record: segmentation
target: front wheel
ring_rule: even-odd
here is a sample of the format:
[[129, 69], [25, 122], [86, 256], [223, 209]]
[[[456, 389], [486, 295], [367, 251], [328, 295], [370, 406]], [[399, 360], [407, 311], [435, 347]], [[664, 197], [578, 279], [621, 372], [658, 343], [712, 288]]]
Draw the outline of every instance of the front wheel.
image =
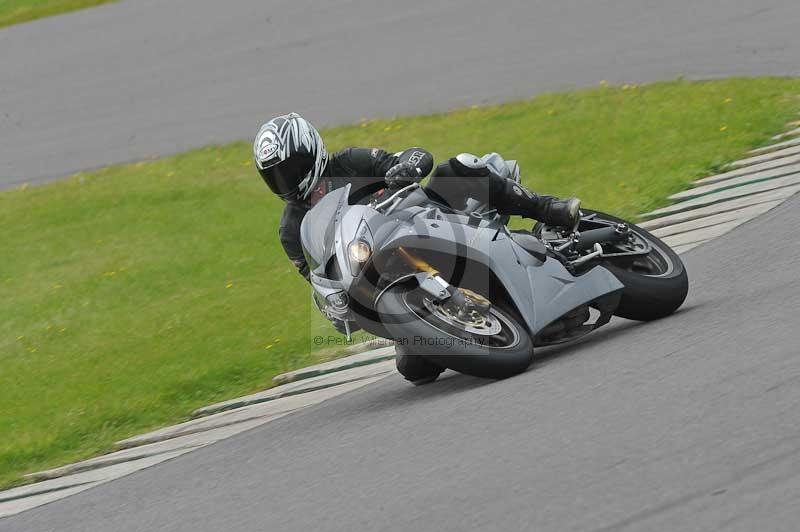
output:
[[[447, 368], [473, 376], [496, 379], [509, 377], [522, 372], [530, 365], [533, 355], [533, 343], [525, 328], [507, 313], [492, 306], [484, 313], [456, 316], [444, 305], [434, 300], [418, 287], [406, 285], [399, 285], [386, 290], [376, 304], [383, 324], [400, 348], [397, 355], [416, 356], [418, 365], [425, 365], [423, 360], [436, 367]], [[462, 290], [467, 297], [482, 297], [467, 290]], [[405, 358], [404, 363], [412, 360]]]

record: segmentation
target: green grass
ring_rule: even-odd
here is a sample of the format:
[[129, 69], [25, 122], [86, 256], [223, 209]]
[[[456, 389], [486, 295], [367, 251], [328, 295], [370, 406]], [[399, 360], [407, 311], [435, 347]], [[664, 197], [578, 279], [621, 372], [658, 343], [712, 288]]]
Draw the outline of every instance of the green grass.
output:
[[71, 11], [91, 7], [112, 1], [114, 0], [0, 0], [0, 27], [9, 26]]
[[[207, 148], [172, 157], [77, 175], [51, 184], [0, 193], [0, 486], [18, 481], [20, 474], [80, 459], [109, 449], [113, 441], [186, 418], [193, 408], [268, 386], [273, 375], [317, 360], [321, 355], [311, 340], [314, 335], [333, 331], [310, 307], [309, 289], [283, 255], [276, 236], [282, 204], [269, 194], [251, 164], [249, 142]], [[603, 87], [574, 93], [545, 95], [527, 101], [429, 116], [370, 121], [323, 132], [332, 150], [350, 145], [377, 146], [393, 150], [413, 145], [428, 147], [440, 159], [460, 151], [480, 153], [494, 150], [520, 161], [526, 184], [544, 193], [581, 195], [586, 205], [629, 217], [665, 203], [664, 197], [683, 188], [692, 179], [768, 140], [800, 109], [800, 80], [757, 79], [690, 83], [681, 81], [626, 88]], [[254, 132], [263, 117], [253, 117]]]

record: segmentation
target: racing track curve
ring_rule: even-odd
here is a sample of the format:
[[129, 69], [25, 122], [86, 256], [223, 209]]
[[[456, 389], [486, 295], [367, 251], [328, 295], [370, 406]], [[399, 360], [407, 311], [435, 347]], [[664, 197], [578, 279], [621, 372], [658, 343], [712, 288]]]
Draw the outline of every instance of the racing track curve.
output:
[[321, 125], [352, 122], [361, 118], [446, 110], [453, 107], [527, 97], [541, 91], [596, 85], [600, 80], [637, 83], [685, 76], [692, 78], [762, 75], [800, 75], [800, 2], [793, 0], [538, 0], [488, 2], [481, 0], [328, 0], [321, 2], [290, 0], [127, 0], [0, 30], [0, 188], [47, 179], [90, 168], [176, 152], [211, 143], [249, 138], [266, 117], [294, 109]]

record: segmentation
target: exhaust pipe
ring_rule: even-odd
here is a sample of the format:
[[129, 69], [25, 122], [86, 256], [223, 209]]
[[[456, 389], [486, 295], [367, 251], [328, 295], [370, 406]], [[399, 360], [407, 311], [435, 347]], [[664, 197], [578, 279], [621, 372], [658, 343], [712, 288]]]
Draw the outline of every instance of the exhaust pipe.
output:
[[621, 231], [616, 227], [607, 227], [585, 231], [580, 233], [575, 244], [576, 251], [585, 251], [594, 248], [595, 244], [599, 244], [611, 242], [625, 241], [628, 237], [627, 231]]

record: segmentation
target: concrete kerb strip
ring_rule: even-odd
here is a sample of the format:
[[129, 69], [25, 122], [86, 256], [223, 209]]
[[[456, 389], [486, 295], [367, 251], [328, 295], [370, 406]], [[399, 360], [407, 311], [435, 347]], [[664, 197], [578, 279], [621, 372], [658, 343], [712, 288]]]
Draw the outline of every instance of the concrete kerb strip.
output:
[[643, 214], [642, 217], [649, 219], [671, 214], [675, 214], [725, 202], [733, 199], [737, 199], [772, 191], [784, 189], [793, 193], [797, 191], [800, 186], [797, 176], [791, 176], [731, 189], [727, 189], [717, 193], [700, 197]]
[[273, 378], [274, 385], [281, 385], [331, 373], [353, 368], [364, 365], [372, 364], [395, 358], [394, 345], [392, 345], [323, 363], [281, 374]]
[[749, 151], [748, 154], [755, 155], [759, 155], [776, 151], [782, 150], [782, 149], [794, 146], [800, 146], [800, 137], [796, 137], [790, 139], [786, 141], [756, 149]]
[[794, 155], [800, 154], [800, 146], [795, 145], [786, 148], [760, 155], [732, 162], [725, 167], [727, 168], [736, 169], [763, 163], [782, 159]]
[[192, 417], [199, 417], [286, 397], [318, 390], [367, 378], [381, 374], [387, 374], [395, 370], [394, 362], [390, 360], [373, 364], [360, 366], [332, 374], [328, 374], [310, 378], [239, 398], [214, 404], [196, 410], [192, 413]]
[[791, 165], [800, 164], [800, 155], [795, 155], [776, 160], [754, 165], [707, 177], [696, 180], [691, 184], [699, 186], [712, 184], [742, 176], [759, 173], [765, 171], [789, 166]]
[[790, 189], [780, 189], [776, 190], [735, 199], [726, 202], [714, 204], [709, 206], [682, 212], [645, 221], [637, 225], [650, 231], [667, 226], [699, 219], [712, 215], [726, 212], [737, 211], [745, 207], [771, 202], [781, 202], [792, 195], [796, 192]]
[[678, 223], [675, 223], [650, 230], [654, 235], [662, 239], [671, 236], [738, 220], [746, 220], [760, 215], [780, 204], [781, 200], [767, 202], [754, 204], [732, 210], [717, 213], [712, 212], [708, 215], [698, 218]]
[[682, 201], [692, 199], [702, 196], [725, 190], [774, 179], [793, 175], [800, 174], [800, 164], [794, 164], [743, 176], [705, 185], [695, 187], [669, 196], [669, 200]]
[[703, 241], [694, 242], [689, 244], [677, 246], [673, 246], [672, 248], [678, 255], [685, 253], [694, 248], [707, 242], [707, 240], [701, 240]]
[[780, 140], [791, 137], [796, 136], [800, 136], [800, 127], [797, 127], [797, 128], [790, 130], [772, 137], [772, 140]]
[[355, 389], [361, 385], [362, 379], [338, 385], [259, 403], [202, 417], [116, 442], [118, 448], [124, 449], [166, 440], [260, 418], [270, 417], [293, 412], [318, 403], [341, 393], [343, 389]]
[[264, 423], [273, 419], [290, 413], [286, 412], [266, 419], [251, 419], [249, 423], [242, 423], [235, 427], [225, 426], [197, 434], [191, 434], [169, 440], [115, 452], [91, 459], [44, 471], [29, 474], [24, 477], [35, 480], [46, 480], [53, 479], [123, 463], [136, 461], [182, 450], [192, 450], [206, 445]]
[[[281, 404], [277, 411], [270, 412], [254, 411], [253, 409], [264, 405], [258, 404], [223, 412], [145, 434], [129, 438], [115, 442], [115, 447], [122, 450], [140, 449], [145, 446], [213, 430], [260, 419], [270, 419], [296, 411], [315, 402], [309, 398], [314, 392], [302, 395], [306, 398], [306, 404], [288, 406]], [[283, 402], [276, 400], [270, 403], [279, 404]]]
[[161, 454], [132, 462], [119, 463], [100, 469], [91, 470], [4, 491], [0, 495], [0, 517], [5, 517], [16, 514], [91, 488], [95, 486], [127, 475], [131, 473], [163, 462], [191, 451], [193, 449], [183, 449], [172, 452]]
[[730, 231], [748, 220], [743, 218], [741, 219], [732, 221], [708, 227], [705, 227], [694, 230], [665, 237], [663, 241], [671, 247], [676, 246], [681, 246], [695, 243], [708, 241], [717, 238]]

